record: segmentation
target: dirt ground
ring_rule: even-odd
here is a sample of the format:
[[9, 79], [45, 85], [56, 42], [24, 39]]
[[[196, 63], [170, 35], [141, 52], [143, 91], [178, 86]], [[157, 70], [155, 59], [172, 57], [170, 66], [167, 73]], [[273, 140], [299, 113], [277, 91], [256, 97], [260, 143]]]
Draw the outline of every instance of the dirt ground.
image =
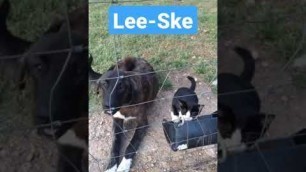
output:
[[[286, 137], [306, 127], [306, 117], [303, 113], [302, 108], [306, 106], [306, 102], [305, 98], [306, 94], [306, 90], [297, 88], [293, 83], [289, 72], [282, 70], [283, 65], [276, 61], [276, 54], [267, 49], [255, 40], [252, 42], [242, 33], [235, 32], [235, 38], [231, 37], [224, 37], [224, 41], [219, 41], [219, 60], [218, 58], [219, 67], [218, 68], [219, 72], [229, 72], [238, 74], [241, 72], [243, 65], [237, 54], [232, 51], [232, 47], [236, 45], [245, 45], [245, 47], [250, 49], [256, 58], [256, 69], [254, 78], [252, 83], [253, 83], [261, 99], [261, 111], [265, 113], [277, 115], [267, 132], [266, 138], [270, 139], [282, 137]], [[228, 35], [234, 35], [229, 32]]]
[[[131, 170], [135, 172], [137, 171], [141, 172], [146, 171], [150, 172], [165, 171], [196, 171], [201, 172], [205, 171], [210, 172], [217, 170], [216, 145], [207, 146], [176, 152], [171, 151], [169, 146], [165, 138], [162, 127], [162, 119], [170, 119], [170, 106], [173, 95], [177, 88], [184, 86], [190, 87], [190, 81], [186, 78], [187, 74], [197, 77], [187, 71], [176, 71], [169, 74], [169, 78], [173, 85], [173, 89], [169, 91], [161, 91], [156, 99], [165, 98], [170, 98], [163, 100], [159, 100], [154, 103], [152, 109], [153, 114], [149, 116], [149, 124], [150, 126], [146, 135], [133, 161], [133, 166]], [[111, 145], [112, 136], [111, 132], [112, 128], [112, 118], [102, 113], [102, 109], [96, 109], [90, 112], [89, 133], [89, 151], [90, 155], [89, 160], [89, 171], [94, 172], [103, 171], [107, 164], [109, 158]], [[208, 84], [198, 80], [196, 91], [199, 97], [199, 102], [205, 105], [205, 107], [202, 111], [202, 114], [209, 114], [215, 111], [217, 107], [217, 101], [216, 96], [212, 93]], [[131, 134], [132, 133], [127, 133], [127, 139]], [[206, 93], [204, 94], [200, 95], [202, 93]]]

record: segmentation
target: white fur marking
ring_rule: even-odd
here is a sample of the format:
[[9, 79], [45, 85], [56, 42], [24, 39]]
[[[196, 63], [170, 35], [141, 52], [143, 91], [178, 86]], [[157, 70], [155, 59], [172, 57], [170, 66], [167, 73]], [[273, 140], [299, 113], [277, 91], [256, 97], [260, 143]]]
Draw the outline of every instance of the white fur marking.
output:
[[218, 80], [214, 80], [212, 83], [212, 85], [217, 86]]
[[221, 135], [219, 129], [217, 134], [218, 138], [218, 149], [220, 149], [222, 154], [220, 156], [219, 154], [218, 162], [224, 162], [227, 156], [227, 152], [224, 142], [224, 140]]
[[68, 145], [81, 148], [86, 149], [87, 149], [87, 145], [85, 141], [86, 140], [83, 140], [77, 137], [77, 135], [76, 135], [74, 130], [69, 129], [66, 133], [59, 138], [58, 141], [59, 144]]
[[117, 168], [117, 165], [114, 165], [113, 167], [105, 171], [106, 172], [116, 172]]
[[190, 111], [186, 111], [188, 112], [184, 115], [182, 115], [182, 116], [181, 119], [182, 117], [185, 121], [189, 121], [192, 120], [191, 114]]
[[174, 115], [174, 114], [171, 110], [171, 117], [173, 122], [179, 122], [180, 120], [179, 116]]
[[180, 110], [179, 115], [179, 116], [174, 115], [174, 114], [171, 110], [171, 117], [173, 122], [180, 122], [181, 120], [184, 121], [188, 121], [192, 120], [191, 114], [190, 111], [186, 111], [188, 112], [184, 115], [183, 115]]
[[241, 131], [240, 129], [236, 129], [233, 133], [231, 137], [232, 138], [229, 138], [223, 139], [226, 149], [230, 151], [231, 150], [237, 151], [241, 151], [245, 149], [246, 147], [247, 146], [243, 143], [242, 142], [242, 138]]
[[179, 149], [177, 150], [183, 150], [188, 148], [188, 145], [187, 144], [183, 144], [181, 146], [180, 144], [177, 148]]
[[119, 112], [121, 111], [117, 111], [113, 116], [115, 118], [119, 118], [125, 120], [135, 119], [137, 117], [126, 117]]
[[121, 162], [117, 170], [117, 172], [129, 172], [132, 162], [132, 159], [127, 159], [124, 157]]

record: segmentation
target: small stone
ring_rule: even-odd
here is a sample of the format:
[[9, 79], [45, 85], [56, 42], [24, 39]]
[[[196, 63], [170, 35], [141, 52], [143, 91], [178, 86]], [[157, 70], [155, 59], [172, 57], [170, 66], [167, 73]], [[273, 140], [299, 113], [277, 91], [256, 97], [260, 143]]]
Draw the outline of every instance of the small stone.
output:
[[306, 55], [302, 55], [302, 56], [295, 59], [292, 65], [293, 65], [293, 67], [299, 68], [306, 67]]
[[262, 62], [261, 64], [263, 67], [267, 67], [269, 65], [268, 62], [264, 62], [266, 61]]
[[196, 57], [197, 56], [192, 56], [192, 59], [195, 59]]
[[286, 96], [282, 96], [281, 99], [282, 101], [287, 102], [288, 101], [288, 97]]
[[259, 59], [259, 53], [256, 51], [252, 51], [252, 55], [255, 60]]

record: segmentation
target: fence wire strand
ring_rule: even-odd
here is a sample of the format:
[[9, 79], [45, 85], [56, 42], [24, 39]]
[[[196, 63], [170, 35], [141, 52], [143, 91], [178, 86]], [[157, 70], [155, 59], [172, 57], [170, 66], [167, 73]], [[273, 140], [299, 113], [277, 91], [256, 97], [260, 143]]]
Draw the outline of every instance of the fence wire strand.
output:
[[[68, 37], [70, 44], [70, 48], [65, 49], [32, 53], [35, 55], [44, 55], [60, 53], [68, 53], [67, 58], [53, 86], [52, 86], [49, 103], [49, 116], [51, 123], [42, 125], [37, 125], [32, 128], [28, 129], [32, 130], [45, 127], [50, 125], [53, 135], [54, 141], [56, 140], [54, 135], [55, 131], [54, 127], [69, 123], [72, 123], [83, 120], [89, 120], [89, 118], [79, 118], [70, 120], [60, 121], [54, 121], [52, 113], [52, 104], [54, 93], [59, 82], [62, 78], [62, 76], [65, 71], [67, 67], [73, 51], [80, 48], [80, 46], [76, 46], [72, 44], [71, 35], [71, 31], [69, 19], [68, 14], [68, 9], [66, 5], [66, 12], [65, 14], [68, 27]], [[153, 73], [168, 72], [159, 90], [159, 93], [163, 87], [171, 72], [174, 71], [187, 69], [191, 67], [197, 67], [194, 65], [188, 65], [180, 68], [174, 68], [159, 70], [157, 70], [154, 72], [141, 73], [133, 75], [124, 76], [124, 78], [143, 75], [148, 75]], [[154, 2], [151, 0], [140, 0], [136, 1], [130, 0], [131, 1], [125, 0], [127, 1], [90, 1], [89, 4], [99, 4], [103, 3], [107, 4], [116, 3], [131, 3], [150, 2]], [[271, 168], [262, 153], [262, 151], [258, 145], [259, 142], [270, 141], [272, 139], [262, 139], [251, 143], [254, 143], [258, 152], [259, 152], [269, 172]], [[229, 95], [247, 93], [261, 90], [259, 87], [254, 89], [240, 90], [238, 91], [218, 94], [218, 96], [225, 96]], [[129, 107], [141, 105], [148, 103], [169, 100], [175, 97], [167, 97], [158, 98], [153, 100], [130, 105], [122, 106], [118, 108], [125, 107]], [[120, 57], [116, 49], [115, 54], [117, 67], [117, 71], [118, 77], [106, 78], [107, 79], [116, 79], [117, 81], [113, 90], [115, 89], [119, 80], [123, 78], [119, 76], [118, 63], [118, 57]], [[24, 53], [19, 55], [9, 55], [1, 56], [0, 60], [5, 60], [16, 59], [24, 57]], [[133, 130], [141, 129], [145, 127], [150, 127], [161, 124], [161, 121], [157, 121], [141, 127], [130, 129]], [[98, 159], [89, 152], [88, 153], [89, 155], [98, 165], [99, 170], [102, 171], [102, 167], [100, 167], [100, 161], [104, 159]], [[264, 91], [268, 91], [274, 89], [274, 87], [281, 87], [285, 85], [289, 85], [293, 83], [284, 83], [267, 89]], [[211, 91], [207, 92], [203, 92], [197, 94], [200, 96], [210, 95], [214, 94]], [[68, 163], [69, 163], [78, 171], [79, 171], [70, 160], [59, 152], [60, 156], [64, 156]], [[115, 46], [119, 44], [115, 42], [118, 41], [119, 37], [114, 37], [114, 41], [115, 47], [121, 47], [121, 45]], [[196, 94], [190, 94], [190, 95], [176, 97], [174, 98], [193, 96]], [[217, 77], [217, 74], [209, 84], [210, 86]], [[287, 137], [281, 137], [277, 138], [274, 138], [274, 140], [279, 139], [289, 138]], [[121, 133], [125, 133], [131, 130], [123, 130], [123, 128]], [[95, 82], [99, 80], [91, 80], [88, 82]], [[88, 49], [88, 47], [81, 47], [81, 49]], [[286, 69], [288, 64], [284, 65], [284, 70]], [[306, 134], [299, 134], [299, 136], [305, 136]], [[177, 1], [174, 1], [174, 5], [178, 3]], [[304, 34], [302, 40], [304, 42]], [[17, 130], [25, 130], [20, 128]], [[297, 51], [301, 50], [298, 47]], [[170, 156], [171, 160], [174, 157]], [[110, 158], [105, 158], [106, 161]], [[292, 55], [295, 57], [296, 53]], [[132, 152], [137, 154], [139, 152]], [[291, 59], [287, 62], [290, 63]], [[120, 134], [119, 132], [114, 134]], [[238, 147], [242, 145], [236, 145]], [[172, 152], [170, 149], [170, 155]], [[125, 154], [120, 156], [120, 157], [124, 156]], [[143, 164], [142, 169], [144, 170]], [[30, 53], [26, 55], [31, 55]], [[202, 127], [200, 128], [204, 131]], [[216, 132], [212, 134], [217, 134]], [[170, 137], [168, 135], [166, 137]]]

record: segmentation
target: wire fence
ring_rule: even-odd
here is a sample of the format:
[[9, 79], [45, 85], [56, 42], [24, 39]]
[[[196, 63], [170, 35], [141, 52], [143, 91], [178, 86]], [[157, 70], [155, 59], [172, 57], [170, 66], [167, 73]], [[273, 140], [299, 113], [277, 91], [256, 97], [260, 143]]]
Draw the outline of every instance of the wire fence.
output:
[[[159, 115], [158, 119], [149, 122], [149, 124], [138, 127], [125, 128], [120, 132], [114, 133], [114, 135], [123, 134], [124, 140], [132, 140], [134, 132], [148, 127], [147, 135], [143, 141], [144, 147], [150, 147], [147, 149], [143, 148], [135, 149], [136, 145], [130, 145], [136, 151], [128, 154], [136, 154], [132, 171], [161, 171], [181, 171], [183, 167], [188, 171], [192, 169], [200, 171], [214, 168], [209, 166], [210, 163], [216, 166], [216, 147], [208, 147], [182, 152], [173, 153], [170, 149], [165, 137], [162, 133], [163, 133], [161, 116]], [[112, 131], [110, 131], [112, 121], [103, 114], [103, 111], [113, 110], [116, 109], [111, 107], [108, 109], [103, 109], [99, 108], [94, 111], [90, 111], [89, 123], [91, 128], [90, 133], [100, 133], [94, 129], [102, 127], [100, 128], [105, 132], [102, 134], [91, 134], [95, 136], [90, 136], [89, 146], [90, 160], [90, 171], [105, 171], [109, 159], [114, 157], [109, 157], [110, 154], [111, 142], [101, 144], [101, 140], [112, 140]], [[184, 65], [183, 67], [179, 67], [156, 70], [153, 72], [138, 72], [134, 74], [121, 76], [119, 74], [118, 62], [123, 59], [117, 59], [122, 56], [121, 51], [122, 43], [120, 35], [114, 35], [112, 44], [117, 48], [114, 50], [115, 62], [115, 71], [117, 71], [117, 77], [107, 78], [102, 78], [88, 81], [91, 83], [97, 83], [109, 80], [114, 80], [115, 85], [111, 91], [110, 98], [120, 80], [126, 78], [164, 73], [165, 77], [160, 81], [161, 85], [158, 90], [157, 98], [150, 100], [137, 103], [120, 106], [115, 108], [131, 108], [153, 103], [168, 102], [175, 98], [195, 96], [195, 94], [177, 97], [161, 95], [166, 82], [171, 76], [172, 72], [176, 72], [180, 70], [193, 69], [199, 65]], [[210, 91], [204, 91], [196, 95], [200, 98], [203, 98], [209, 96], [214, 97], [215, 95]], [[198, 155], [193, 157], [192, 161], [186, 161], [184, 167], [175, 165], [174, 163], [184, 163], [184, 159], [193, 155]], [[171, 5], [179, 5], [183, 2], [177, 1], [164, 1]], [[139, 1], [116, 1], [116, 5], [118, 5], [129, 2], [135, 3]], [[90, 5], [105, 3], [105, 1], [91, 1]], [[153, 6], [156, 2], [151, 1], [141, 1]], [[102, 151], [96, 152], [100, 146], [109, 148]], [[123, 151], [118, 157], [122, 158], [128, 155]], [[103, 121], [102, 126], [98, 127], [96, 121]], [[214, 4], [205, 7], [209, 9], [216, 8]], [[104, 29], [99, 27], [90, 27], [91, 30]], [[209, 83], [210, 84], [216, 79], [217, 73], [215, 76]], [[152, 110], [159, 107], [152, 106]], [[109, 103], [111, 106], [111, 99], [109, 99]], [[210, 150], [209, 154], [204, 152]], [[132, 144], [127, 141], [125, 144]], [[95, 137], [100, 138], [95, 141]], [[163, 154], [166, 150], [167, 155]], [[124, 148], [128, 145], [126, 145], [121, 147]], [[205, 166], [201, 164], [205, 162]], [[158, 156], [158, 160], [156, 161], [157, 156]], [[214, 136], [216, 133], [212, 133]]]
[[[153, 128], [147, 132], [148, 137], [145, 137], [144, 144], [149, 142], [145, 140], [151, 141], [150, 145], [156, 145], [152, 147], [156, 150], [146, 150], [142, 149], [136, 152], [137, 161], [134, 164], [133, 171], [143, 171], [153, 169], [157, 166], [166, 171], [188, 171], [191, 169], [197, 170], [198, 169], [203, 170], [202, 163], [209, 167], [212, 165], [216, 165], [217, 161], [216, 152], [210, 157], [206, 157], [210, 154], [204, 154], [208, 149], [216, 151], [216, 147], [208, 147], [198, 148], [194, 150], [189, 150], [175, 153], [170, 150], [168, 143], [166, 143], [164, 136], [162, 133], [161, 118], [148, 124], [137, 128], [125, 129], [121, 132], [114, 134], [120, 134], [124, 133], [124, 137], [128, 138], [127, 133], [125, 136], [125, 133], [139, 129], [146, 128]], [[70, 42], [70, 48], [66, 49], [41, 52], [36, 52], [35, 55], [51, 54], [58, 53], [68, 53], [67, 58], [51, 90], [51, 96], [49, 102], [50, 110], [49, 112], [50, 124], [37, 125], [32, 128], [18, 128], [12, 129], [23, 131], [34, 130], [45, 127], [50, 126], [54, 132], [54, 128], [69, 123], [73, 123], [84, 120], [92, 120], [94, 116], [84, 117], [68, 120], [58, 121], [54, 121], [51, 109], [52, 105], [54, 92], [66, 69], [71, 57], [72, 52], [79, 52], [89, 48], [88, 47], [80, 46], [73, 46], [71, 38], [71, 28], [68, 29], [68, 38]], [[159, 70], [152, 72], [139, 73], [134, 75], [130, 75], [119, 77], [119, 72], [117, 66], [118, 77], [106, 78], [104, 79], [116, 79], [116, 83], [112, 93], [116, 87], [119, 80], [125, 78], [136, 76], [148, 75], [162, 72], [166, 73], [166, 77], [164, 79], [160, 88], [156, 99], [135, 104], [125, 105], [117, 108], [135, 107], [154, 102], [170, 101], [174, 98], [181, 98], [172, 96], [166, 97], [161, 97], [161, 91], [165, 84], [166, 80], [170, 77], [172, 72], [188, 69], [196, 67], [195, 65], [189, 65], [179, 68], [171, 68]], [[250, 92], [267, 92], [276, 88], [287, 86], [292, 84], [290, 80], [289, 82], [276, 85], [268, 88], [266, 87], [253, 89], [241, 90], [234, 92], [219, 94], [217, 96], [225, 96], [235, 94], [242, 94]], [[89, 155], [90, 163], [94, 163], [97, 167], [98, 171], [105, 171], [105, 166], [110, 157], [107, 156], [103, 157], [98, 157], [89, 151]], [[169, 150], [168, 156], [164, 156], [158, 157], [158, 161], [152, 164], [148, 164], [144, 163], [148, 154], [158, 151], [160, 147], [165, 148], [161, 150]], [[89, 1], [90, 5], [105, 3], [106, 4], [117, 3], [115, 4], [130, 3], [153, 2], [149, 0], [129, 1]], [[1, 56], [0, 60], [16, 59], [25, 57], [23, 53], [19, 55]], [[196, 94], [200, 98], [208, 96], [215, 96], [215, 94], [210, 91], [205, 91]], [[185, 159], [193, 157], [193, 162], [189, 162], [178, 167], [176, 163], [181, 162]], [[120, 36], [114, 36], [114, 45], [120, 49], [120, 44], [118, 40], [120, 40]], [[98, 110], [90, 112], [90, 114], [97, 114], [97, 116], [105, 116], [102, 111], [102, 109], [98, 109]], [[66, 23], [70, 27], [70, 23], [68, 15], [68, 10], [66, 7]], [[65, 160], [72, 165], [77, 171], [81, 171], [72, 164], [68, 158]], [[104, 145], [104, 149], [111, 148], [110, 141], [109, 144]], [[116, 62], [119, 62], [117, 51], [116, 49]], [[102, 80], [92, 80], [88, 82], [99, 82]], [[259, 142], [263, 142], [271, 139], [261, 139]], [[173, 4], [180, 4], [180, 1], [174, 1]], [[105, 142], [104, 138], [100, 138], [100, 142]], [[186, 95], [183, 97], [194, 96], [194, 94]], [[259, 147], [258, 152], [261, 153], [262, 151]], [[211, 84], [215, 78], [208, 84], [211, 86]], [[55, 135], [53, 135], [55, 143], [56, 143]], [[279, 137], [278, 139], [282, 139], [286, 137]], [[160, 155], [164, 154], [166, 152], [161, 152]], [[126, 154], [121, 154], [120, 157], [124, 156]], [[236, 145], [234, 147], [238, 147], [242, 145]], [[264, 155], [261, 159], [265, 160]], [[107, 123], [105, 126], [110, 127]], [[64, 156], [60, 153], [59, 151], [60, 156]], [[140, 161], [142, 157], [144, 160]], [[26, 54], [27, 56], [32, 54]], [[108, 109], [112, 111], [112, 108]], [[157, 133], [159, 137], [155, 135]], [[253, 143], [258, 143], [257, 141]], [[136, 163], [141, 162], [143, 163]]]
[[[159, 89], [159, 93], [162, 89], [167, 78], [168, 78], [172, 71], [184, 70], [190, 68], [195, 67], [195, 65], [191, 65], [189, 66], [185, 66], [181, 68], [177, 68], [161, 70], [158, 70], [154, 72], [136, 73], [138, 74], [123, 76], [119, 76], [118, 68], [116, 68], [118, 73], [118, 77], [98, 79], [99, 80], [92, 80], [89, 82], [101, 82], [105, 80], [116, 80], [115, 88], [119, 80], [125, 78], [130, 78], [128, 77], [147, 75], [155, 73], [165, 73], [166, 76], [162, 83], [161, 87]], [[266, 93], [273, 89], [285, 86], [292, 85], [291, 81], [288, 82], [272, 86], [268, 88], [267, 87], [261, 88], [242, 90], [237, 91], [228, 93], [218, 94], [218, 97], [232, 95], [249, 93], [250, 92], [257, 92]], [[148, 101], [135, 104], [131, 104], [122, 106], [115, 108], [122, 108], [140, 106], [148, 103], [166, 101], [170, 101], [174, 98], [180, 98], [171, 96], [169, 97], [161, 97], [158, 95], [156, 99]], [[161, 129], [161, 121], [155, 121], [147, 125], [137, 128], [130, 129], [135, 130], [148, 127], [153, 128]], [[264, 142], [272, 139], [261, 139], [251, 142], [257, 146], [257, 150], [260, 155], [264, 151], [256, 145], [260, 142]], [[168, 146], [166, 143], [162, 143], [163, 141], [158, 140], [154, 140], [153, 143], [159, 147], [163, 147]], [[146, 169], [145, 165], [135, 163], [135, 169], [141, 171], [145, 171]], [[99, 159], [97, 163], [100, 164], [99, 168], [103, 167], [107, 162], [108, 158], [104, 158], [100, 159]], [[176, 154], [170, 151], [169, 156], [170, 154], [170, 160], [158, 159], [161, 161], [171, 162], [175, 158]], [[204, 97], [208, 95], [214, 95], [211, 91], [198, 93], [198, 97]], [[95, 114], [103, 115], [102, 109], [98, 109], [100, 110], [90, 112]], [[242, 145], [235, 145], [226, 149], [238, 148]], [[184, 159], [188, 159], [188, 154], [191, 155], [193, 154], [187, 151]], [[176, 171], [175, 167], [170, 165], [170, 171]], [[198, 158], [192, 157], [196, 159], [202, 159], [199, 161], [206, 162], [199, 156], [195, 156]], [[196, 168], [186, 165], [188, 170], [192, 169], [194, 170]], [[260, 157], [266, 162], [266, 166], [269, 167], [269, 165], [263, 156]], [[145, 154], [142, 152], [136, 152], [138, 157], [139, 155], [141, 158], [141, 154]], [[281, 137], [277, 138], [274, 138], [275, 140], [280, 139], [289, 138], [287, 137]], [[216, 157], [215, 157], [209, 161], [212, 162], [216, 162]], [[246, 133], [251, 136], [259, 133]], [[105, 110], [113, 110], [114, 108], [104, 109]], [[124, 130], [123, 132], [129, 132], [131, 130]], [[126, 156], [125, 154], [121, 154], [120, 157]], [[121, 47], [114, 41], [117, 46], [115, 47]], [[192, 96], [194, 95], [186, 95], [186, 97]], [[98, 160], [95, 156], [94, 161]], [[114, 134], [121, 134], [121, 132]], [[173, 2], [176, 4], [178, 1]], [[98, 27], [93, 29], [99, 29]], [[214, 81], [212, 80], [210, 84]], [[115, 60], [118, 62], [118, 59]], [[149, 154], [151, 153], [146, 153]]]

